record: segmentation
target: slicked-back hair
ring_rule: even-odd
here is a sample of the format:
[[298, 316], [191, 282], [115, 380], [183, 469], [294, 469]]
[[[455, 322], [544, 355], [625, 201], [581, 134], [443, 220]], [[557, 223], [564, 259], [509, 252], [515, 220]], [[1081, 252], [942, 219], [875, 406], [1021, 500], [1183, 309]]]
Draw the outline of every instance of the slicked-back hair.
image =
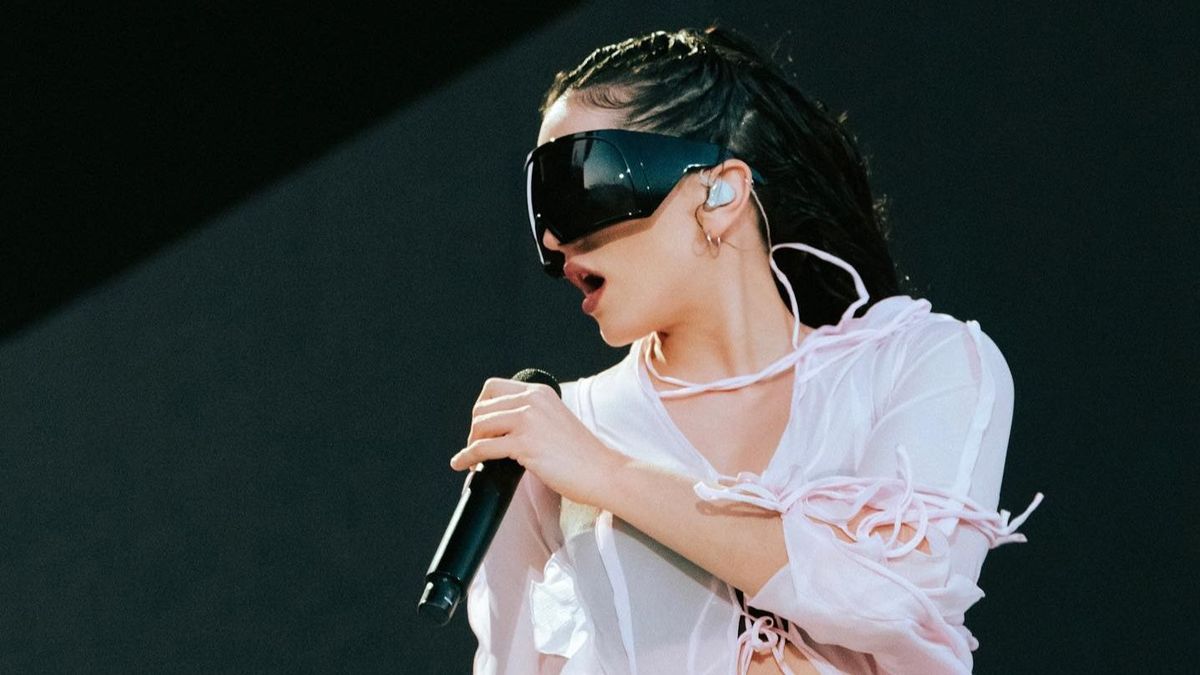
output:
[[[899, 293], [896, 270], [887, 246], [886, 200], [874, 198], [868, 182], [869, 168], [846, 124], [846, 115], [832, 116], [821, 101], [807, 96], [747, 38], [729, 29], [711, 26], [703, 30], [687, 28], [672, 32], [657, 31], [598, 48], [574, 69], [557, 73], [539, 109], [542, 115], [565, 93], [587, 105], [620, 112], [624, 128], [662, 133], [724, 145], [762, 174], [767, 184], [754, 187], [769, 218], [771, 243], [801, 242], [836, 255], [852, 265], [862, 277], [870, 297], [859, 316], [878, 300]], [[857, 296], [850, 274], [801, 250], [779, 249], [774, 258], [795, 289], [802, 322], [813, 327], [836, 322]], [[764, 248], [767, 241], [761, 216], [758, 224]], [[785, 289], [776, 281], [782, 299], [789, 308]]]

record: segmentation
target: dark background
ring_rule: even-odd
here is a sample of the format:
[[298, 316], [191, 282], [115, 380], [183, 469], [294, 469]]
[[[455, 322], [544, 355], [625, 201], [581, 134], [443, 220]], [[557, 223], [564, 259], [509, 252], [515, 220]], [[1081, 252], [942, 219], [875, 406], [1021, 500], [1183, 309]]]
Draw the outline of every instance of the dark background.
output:
[[944, 8], [774, 2], [621, 2], [558, 3], [543, 11], [443, 5], [404, 9], [244, 8], [240, 2], [82, 8], [26, 3], [4, 9], [0, 293], [0, 672], [467, 672], [474, 644], [462, 610], [448, 629], [431, 628], [414, 613], [422, 577], [462, 485], [446, 463], [465, 438], [471, 405], [484, 379], [537, 364], [567, 381], [603, 369], [625, 353], [605, 346], [572, 289], [541, 275], [526, 227], [520, 166], [538, 131], [537, 105], [554, 72], [574, 65], [594, 47], [646, 31], [721, 21], [772, 45], [806, 91], [848, 115], [872, 161], [876, 189], [892, 198], [893, 251], [912, 288], [939, 311], [979, 322], [1008, 359], [1016, 384], [1016, 408], [1000, 505], [1019, 512], [1039, 490], [1047, 499], [1022, 528], [1031, 541], [991, 552], [979, 583], [988, 594], [966, 617], [979, 640], [976, 672], [1194, 672], [1196, 659], [1196, 375], [1198, 200], [1197, 12], [1195, 3]]

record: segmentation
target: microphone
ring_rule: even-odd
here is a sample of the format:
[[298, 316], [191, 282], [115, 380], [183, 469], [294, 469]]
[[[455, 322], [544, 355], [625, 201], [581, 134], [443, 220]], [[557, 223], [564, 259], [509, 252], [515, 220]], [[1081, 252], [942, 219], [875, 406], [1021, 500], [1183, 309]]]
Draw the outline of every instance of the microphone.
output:
[[[461, 497], [426, 574], [426, 583], [418, 604], [419, 614], [441, 625], [449, 623], [479, 566], [509, 505], [525, 468], [509, 457], [482, 462], [482, 468], [471, 471], [466, 479]], [[545, 371], [529, 368], [516, 373], [511, 380], [549, 385], [561, 398], [561, 390], [555, 378]]]

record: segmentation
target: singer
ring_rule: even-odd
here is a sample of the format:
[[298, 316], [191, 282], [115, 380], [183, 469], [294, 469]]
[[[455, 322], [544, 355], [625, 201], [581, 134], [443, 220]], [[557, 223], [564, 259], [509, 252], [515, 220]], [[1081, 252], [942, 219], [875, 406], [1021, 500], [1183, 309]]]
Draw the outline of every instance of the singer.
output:
[[650, 33], [597, 49], [573, 70], [557, 74], [541, 107], [541, 131], [526, 166], [530, 224], [544, 271], [578, 286], [606, 344], [630, 349], [624, 359], [604, 372], [563, 384], [561, 400], [545, 385], [490, 378], [477, 399], [465, 448], [450, 460], [455, 471], [507, 456], [527, 470], [468, 593], [468, 616], [479, 643], [474, 672], [525, 675], [537, 673], [969, 673], [978, 642], [964, 624], [964, 612], [984, 594], [976, 583], [987, 550], [1025, 537], [1015, 531], [1042, 499], [1040, 493], [1017, 519], [997, 509], [1012, 416], [1014, 383], [1002, 353], [976, 322], [932, 311], [929, 301], [900, 294], [887, 244], [882, 202], [872, 196], [866, 163], [844, 120], [801, 92], [754, 44], [727, 28]]

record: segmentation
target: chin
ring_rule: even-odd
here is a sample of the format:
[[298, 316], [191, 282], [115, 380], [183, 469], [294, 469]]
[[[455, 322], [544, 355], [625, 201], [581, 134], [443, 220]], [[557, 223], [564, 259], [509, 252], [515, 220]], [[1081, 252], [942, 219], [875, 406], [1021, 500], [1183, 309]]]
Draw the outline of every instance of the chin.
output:
[[610, 347], [617, 348], [622, 348], [631, 344], [635, 340], [623, 337], [615, 338], [611, 336], [602, 329], [600, 334], [605, 343]]
[[615, 348], [621, 348], [629, 346], [638, 339], [650, 333], [652, 329], [640, 325], [620, 324], [611, 320], [606, 321], [597, 317], [601, 337], [608, 346]]

